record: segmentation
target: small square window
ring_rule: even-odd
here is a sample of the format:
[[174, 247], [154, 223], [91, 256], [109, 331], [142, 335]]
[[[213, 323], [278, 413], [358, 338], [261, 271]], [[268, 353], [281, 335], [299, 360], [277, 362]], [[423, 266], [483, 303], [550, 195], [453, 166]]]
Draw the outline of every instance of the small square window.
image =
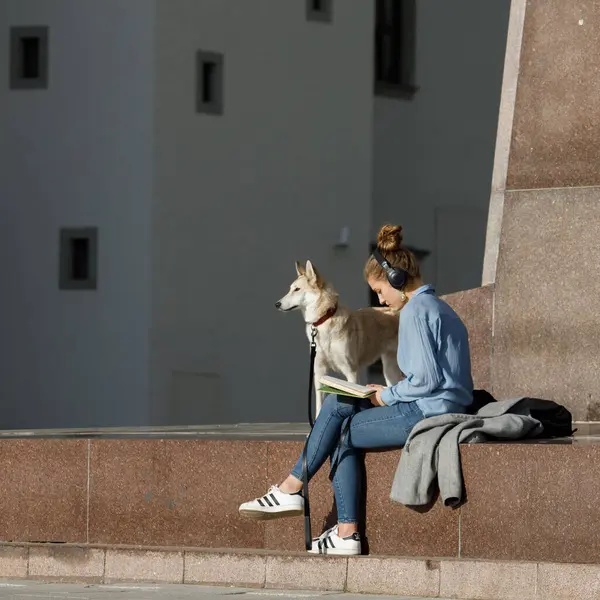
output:
[[198, 51], [196, 65], [196, 108], [198, 113], [204, 113], [216, 115], [223, 115], [224, 101], [223, 87], [224, 73], [224, 59], [223, 54], [212, 52]]
[[46, 89], [48, 85], [48, 42], [49, 36], [47, 27], [41, 26], [34, 27], [12, 27], [10, 31], [10, 88], [23, 90], [30, 89]]
[[333, 11], [333, 0], [306, 0], [306, 14], [307, 20], [328, 23], [332, 23]]
[[98, 243], [97, 228], [80, 228], [76, 229], [64, 228], [60, 230], [60, 245], [59, 260], [60, 264], [59, 283], [59, 288], [66, 290], [89, 290], [97, 288], [97, 249]]

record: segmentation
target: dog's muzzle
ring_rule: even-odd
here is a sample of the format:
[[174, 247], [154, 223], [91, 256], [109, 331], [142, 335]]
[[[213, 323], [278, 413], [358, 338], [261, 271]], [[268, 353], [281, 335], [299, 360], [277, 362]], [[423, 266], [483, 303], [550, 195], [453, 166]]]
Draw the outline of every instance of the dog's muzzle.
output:
[[283, 311], [284, 312], [289, 312], [294, 310], [298, 308], [298, 306], [294, 306], [287, 308], [282, 308], [282, 305], [280, 301], [279, 301], [275, 303], [275, 307], [279, 310]]

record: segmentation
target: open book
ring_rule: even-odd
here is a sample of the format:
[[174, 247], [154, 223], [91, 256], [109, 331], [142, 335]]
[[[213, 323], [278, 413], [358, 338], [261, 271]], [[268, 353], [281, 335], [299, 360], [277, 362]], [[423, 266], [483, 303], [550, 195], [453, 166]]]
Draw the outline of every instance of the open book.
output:
[[376, 389], [357, 384], [341, 379], [329, 376], [322, 376], [318, 379], [321, 386], [319, 390], [324, 392], [359, 398], [367, 398], [376, 392]]

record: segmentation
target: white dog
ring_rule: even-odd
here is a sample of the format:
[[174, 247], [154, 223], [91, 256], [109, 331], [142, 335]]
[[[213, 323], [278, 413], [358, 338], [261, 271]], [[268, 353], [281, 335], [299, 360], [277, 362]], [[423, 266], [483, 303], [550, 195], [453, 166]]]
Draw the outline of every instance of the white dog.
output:
[[318, 414], [322, 401], [322, 393], [318, 391], [320, 377], [331, 370], [341, 374], [349, 381], [358, 383], [359, 371], [381, 358], [384, 377], [388, 386], [397, 383], [403, 376], [397, 364], [397, 349], [399, 317], [397, 313], [388, 308], [365, 308], [357, 310], [350, 310], [339, 303], [338, 295], [332, 286], [324, 280], [311, 263], [307, 261], [305, 269], [296, 261], [297, 279], [293, 282], [288, 293], [275, 304], [276, 308], [284, 312], [301, 310], [306, 326], [307, 338], [311, 340], [311, 330], [314, 326], [317, 331], [316, 341], [317, 349], [315, 364], [316, 409]]

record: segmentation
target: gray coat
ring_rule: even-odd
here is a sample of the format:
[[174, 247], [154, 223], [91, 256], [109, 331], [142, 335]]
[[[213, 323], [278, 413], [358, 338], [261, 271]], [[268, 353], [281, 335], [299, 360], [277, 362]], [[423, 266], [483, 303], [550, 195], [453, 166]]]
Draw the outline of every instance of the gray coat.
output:
[[454, 507], [460, 504], [462, 499], [463, 483], [459, 449], [459, 444], [485, 441], [488, 437], [514, 440], [532, 437], [541, 433], [544, 428], [539, 421], [530, 416], [530, 410], [536, 402], [525, 397], [497, 402], [492, 402], [484, 406], [475, 414], [446, 414], [428, 418], [418, 423], [411, 432], [404, 448], [395, 475], [390, 496], [392, 500], [408, 506], [421, 506], [431, 504], [435, 491], [435, 482], [436, 476], [441, 498], [445, 505]]

